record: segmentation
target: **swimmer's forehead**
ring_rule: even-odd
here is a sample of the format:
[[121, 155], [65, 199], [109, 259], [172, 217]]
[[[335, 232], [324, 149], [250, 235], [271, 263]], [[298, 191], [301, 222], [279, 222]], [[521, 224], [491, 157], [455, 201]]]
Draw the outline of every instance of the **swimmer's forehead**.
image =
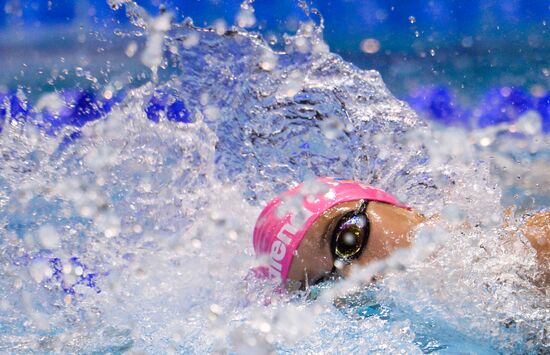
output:
[[360, 206], [362, 200], [356, 200], [354, 201], [349, 201], [340, 203], [328, 209], [324, 212], [321, 214], [320, 218], [329, 218], [345, 213], [352, 211], [356, 209]]

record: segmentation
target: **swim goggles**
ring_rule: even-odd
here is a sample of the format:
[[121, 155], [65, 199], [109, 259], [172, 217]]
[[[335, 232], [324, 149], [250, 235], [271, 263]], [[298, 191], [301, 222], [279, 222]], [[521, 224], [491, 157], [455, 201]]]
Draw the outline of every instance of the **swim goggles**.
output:
[[315, 281], [314, 284], [317, 284], [333, 278], [337, 277], [337, 266], [338, 262], [349, 264], [360, 256], [368, 242], [370, 231], [370, 222], [367, 213], [366, 213], [369, 201], [362, 200], [359, 208], [354, 211], [349, 212], [340, 218], [332, 234], [331, 243], [331, 252], [333, 257], [334, 265], [331, 273]]

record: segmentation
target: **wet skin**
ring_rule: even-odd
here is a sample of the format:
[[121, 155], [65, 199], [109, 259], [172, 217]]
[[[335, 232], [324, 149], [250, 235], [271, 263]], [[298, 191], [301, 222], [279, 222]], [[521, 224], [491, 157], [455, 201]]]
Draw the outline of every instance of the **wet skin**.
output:
[[526, 237], [536, 251], [538, 262], [544, 274], [543, 282], [546, 286], [550, 286], [550, 211], [535, 214], [527, 219], [520, 229], [520, 230]]
[[[338, 273], [344, 276], [348, 275], [351, 271], [353, 264], [365, 265], [374, 260], [387, 258], [395, 249], [408, 247], [411, 243], [412, 232], [416, 226], [425, 220], [424, 216], [413, 210], [409, 210], [384, 203], [371, 201], [366, 211], [370, 224], [370, 232], [367, 243], [353, 263], [346, 265], [339, 269]], [[320, 216], [309, 229], [299, 246], [293, 259], [288, 276], [290, 280], [299, 281], [302, 285], [313, 284], [318, 280], [330, 274], [334, 266], [334, 259], [331, 249], [331, 241], [334, 230], [339, 220], [346, 214], [359, 208], [361, 201], [343, 202], [333, 207]]]
[[[300, 244], [293, 259], [288, 276], [289, 288], [293, 289], [313, 284], [317, 281], [331, 274], [334, 269], [334, 258], [331, 249], [331, 242], [334, 230], [340, 219], [346, 214], [359, 208], [361, 201], [352, 201], [339, 204], [328, 210], [313, 223]], [[372, 261], [386, 258], [394, 251], [400, 248], [405, 248], [411, 245], [414, 228], [427, 219], [415, 210], [409, 210], [380, 202], [370, 201], [366, 211], [370, 224], [370, 232], [367, 243], [358, 256], [352, 263], [348, 264], [337, 270], [338, 274], [345, 276], [351, 272], [353, 265], [366, 265]], [[539, 263], [546, 277], [545, 285], [550, 285], [550, 212], [543, 212], [528, 218], [520, 230], [527, 238], [536, 251]]]

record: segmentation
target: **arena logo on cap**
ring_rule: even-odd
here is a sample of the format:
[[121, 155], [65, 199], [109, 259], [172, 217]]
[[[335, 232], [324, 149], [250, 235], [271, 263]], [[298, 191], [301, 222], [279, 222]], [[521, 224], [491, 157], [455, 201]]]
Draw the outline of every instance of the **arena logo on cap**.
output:
[[[305, 233], [305, 231], [294, 223], [295, 216], [291, 215], [287, 222], [282, 227], [273, 243], [272, 242], [269, 258], [269, 272], [270, 276], [275, 278], [278, 280], [282, 280], [283, 263], [288, 263], [287, 268], [290, 268], [290, 263], [292, 259], [288, 254], [293, 252], [291, 245], [292, 240], [295, 239], [298, 233]], [[303, 220], [305, 225], [309, 219], [315, 213], [306, 208], [303, 209], [305, 214]]]

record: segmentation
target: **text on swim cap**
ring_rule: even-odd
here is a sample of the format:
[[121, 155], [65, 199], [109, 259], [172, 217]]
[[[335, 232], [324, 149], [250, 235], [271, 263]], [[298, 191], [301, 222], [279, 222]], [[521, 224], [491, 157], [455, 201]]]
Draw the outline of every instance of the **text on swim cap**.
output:
[[[281, 281], [282, 264], [281, 263], [287, 256], [288, 249], [287, 247], [295, 237], [299, 230], [297, 226], [294, 225], [293, 220], [294, 215], [290, 217], [287, 223], [285, 223], [277, 235], [276, 239], [272, 244], [269, 259], [269, 275]], [[306, 208], [304, 210], [304, 221], [307, 221], [314, 214]], [[290, 264], [288, 266], [290, 269]]]

